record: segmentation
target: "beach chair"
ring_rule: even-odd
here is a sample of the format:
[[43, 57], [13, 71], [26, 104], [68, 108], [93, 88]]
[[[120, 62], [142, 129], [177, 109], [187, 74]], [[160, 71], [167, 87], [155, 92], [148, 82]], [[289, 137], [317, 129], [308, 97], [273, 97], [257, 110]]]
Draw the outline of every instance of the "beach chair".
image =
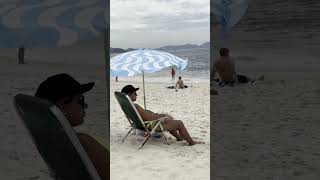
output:
[[49, 102], [32, 96], [19, 94], [14, 97], [14, 106], [17, 113], [20, 117], [27, 129], [38, 151], [55, 177], [56, 178], [64, 180], [70, 180], [74, 179], [81, 180], [101, 180], [96, 170], [76, 135], [73, 129], [61, 111], [56, 106]]
[[[124, 141], [133, 130], [138, 131], [136, 130], [141, 130], [148, 133], [147, 134], [147, 135], [143, 141], [138, 148], [139, 149], [143, 147], [150, 137], [156, 133], [156, 129], [161, 129], [159, 130], [163, 133], [164, 131], [163, 126], [162, 128], [161, 122], [167, 117], [165, 117], [151, 121], [143, 121], [136, 108], [129, 96], [128, 96], [123, 93], [119, 92], [115, 92], [115, 96], [121, 107], [123, 111], [126, 116], [129, 123], [131, 127], [130, 129], [121, 142], [123, 143]], [[151, 130], [150, 131], [147, 124], [151, 123], [155, 124]], [[167, 144], [169, 145], [168, 138], [164, 135], [163, 134], [164, 139], [165, 139]]]

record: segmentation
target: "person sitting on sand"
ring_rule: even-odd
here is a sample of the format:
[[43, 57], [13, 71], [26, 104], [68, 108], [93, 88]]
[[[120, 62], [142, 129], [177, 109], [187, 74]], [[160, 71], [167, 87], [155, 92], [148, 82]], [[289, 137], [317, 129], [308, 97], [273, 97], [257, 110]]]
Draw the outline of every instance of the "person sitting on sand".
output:
[[174, 87], [181, 89], [189, 87], [185, 85], [184, 84], [184, 83], [180, 75], [179, 78], [176, 83], [176, 86]]
[[[92, 89], [94, 85], [94, 82], [89, 83], [85, 84], [81, 84], [68, 74], [57, 74], [49, 77], [39, 85], [35, 94], [35, 97], [41, 98], [49, 101], [53, 103], [60, 109], [67, 119], [72, 127], [74, 127], [83, 124], [85, 115], [85, 110], [88, 106], [82, 94]], [[84, 133], [76, 133], [79, 140], [82, 145], [87, 153], [98, 173], [102, 180], [110, 180], [109, 155], [109, 151], [101, 144], [95, 139], [89, 135]]]
[[[145, 121], [149, 121], [158, 119], [163, 117], [167, 117], [162, 124], [162, 125], [164, 129], [169, 131], [177, 140], [178, 141], [186, 140], [189, 144], [190, 145], [201, 144], [204, 142], [193, 140], [191, 136], [189, 134], [184, 124], [181, 120], [174, 120], [170, 115], [164, 114], [160, 114], [152, 112], [153, 111], [143, 109], [142, 107], [135, 103], [134, 104], [135, 106], [142, 119]], [[122, 88], [121, 92], [129, 96], [132, 101], [135, 102], [137, 98], [137, 94], [136, 91], [140, 88], [136, 88], [131, 85], [127, 85]]]
[[[235, 82], [242, 83], [253, 83], [256, 81], [253, 79], [249, 78], [246, 76], [238, 74], [236, 74], [235, 65], [235, 64], [231, 57], [230, 59], [229, 53], [229, 49], [225, 48], [221, 48], [220, 51], [220, 59], [214, 63], [214, 66], [213, 77], [215, 76], [216, 72], [219, 74], [220, 78], [219, 80], [215, 79], [214, 80], [214, 81], [218, 81], [220, 86], [222, 86], [228, 84], [231, 86], [233, 86]], [[259, 80], [263, 80], [264, 77], [262, 76], [257, 79]]]

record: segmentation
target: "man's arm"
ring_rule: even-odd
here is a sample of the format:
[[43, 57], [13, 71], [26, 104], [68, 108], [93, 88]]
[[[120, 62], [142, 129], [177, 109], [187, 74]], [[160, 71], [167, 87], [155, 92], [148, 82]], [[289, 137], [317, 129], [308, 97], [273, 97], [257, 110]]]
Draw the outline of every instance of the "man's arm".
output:
[[160, 114], [154, 113], [151, 111], [143, 109], [142, 107], [137, 104], [135, 104], [136, 107], [138, 112], [143, 120], [146, 121], [150, 121], [158, 119], [164, 117], [169, 115], [164, 114]]
[[237, 75], [235, 65], [235, 63], [233, 59], [231, 59], [230, 62], [231, 62], [231, 66], [233, 73], [234, 80], [237, 81]]
[[102, 180], [109, 180], [110, 178], [110, 164], [109, 151], [102, 145], [93, 138], [87, 134], [81, 133], [77, 133], [79, 139], [81, 143], [88, 155], [97, 171]]
[[215, 77], [217, 70], [217, 65], [218, 61], [215, 61], [212, 67], [212, 71], [211, 74], [213, 78]]

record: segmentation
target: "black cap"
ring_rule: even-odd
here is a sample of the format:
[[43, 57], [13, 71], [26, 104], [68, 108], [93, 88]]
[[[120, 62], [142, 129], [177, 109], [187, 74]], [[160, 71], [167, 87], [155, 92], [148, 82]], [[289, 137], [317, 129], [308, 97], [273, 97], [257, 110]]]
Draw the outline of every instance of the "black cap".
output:
[[35, 94], [36, 97], [48, 100], [54, 103], [55, 103], [59, 100], [66, 97], [70, 97], [77, 94], [81, 94], [86, 92], [92, 89], [94, 85], [94, 82], [87, 83], [85, 84], [81, 84], [68, 74], [62, 73], [64, 74], [57, 74], [49, 77], [44, 81], [40, 84]]
[[138, 88], [133, 87], [135, 86], [130, 85], [126, 85], [126, 86], [122, 88], [121, 92], [127, 94], [132, 93], [130, 92], [134, 92], [140, 89]]

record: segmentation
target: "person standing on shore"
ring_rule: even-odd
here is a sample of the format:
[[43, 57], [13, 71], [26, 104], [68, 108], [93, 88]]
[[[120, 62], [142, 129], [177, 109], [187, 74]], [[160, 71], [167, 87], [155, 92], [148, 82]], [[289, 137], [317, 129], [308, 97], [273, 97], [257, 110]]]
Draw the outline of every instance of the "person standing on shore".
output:
[[172, 81], [173, 80], [175, 79], [175, 71], [173, 67], [171, 70]]

